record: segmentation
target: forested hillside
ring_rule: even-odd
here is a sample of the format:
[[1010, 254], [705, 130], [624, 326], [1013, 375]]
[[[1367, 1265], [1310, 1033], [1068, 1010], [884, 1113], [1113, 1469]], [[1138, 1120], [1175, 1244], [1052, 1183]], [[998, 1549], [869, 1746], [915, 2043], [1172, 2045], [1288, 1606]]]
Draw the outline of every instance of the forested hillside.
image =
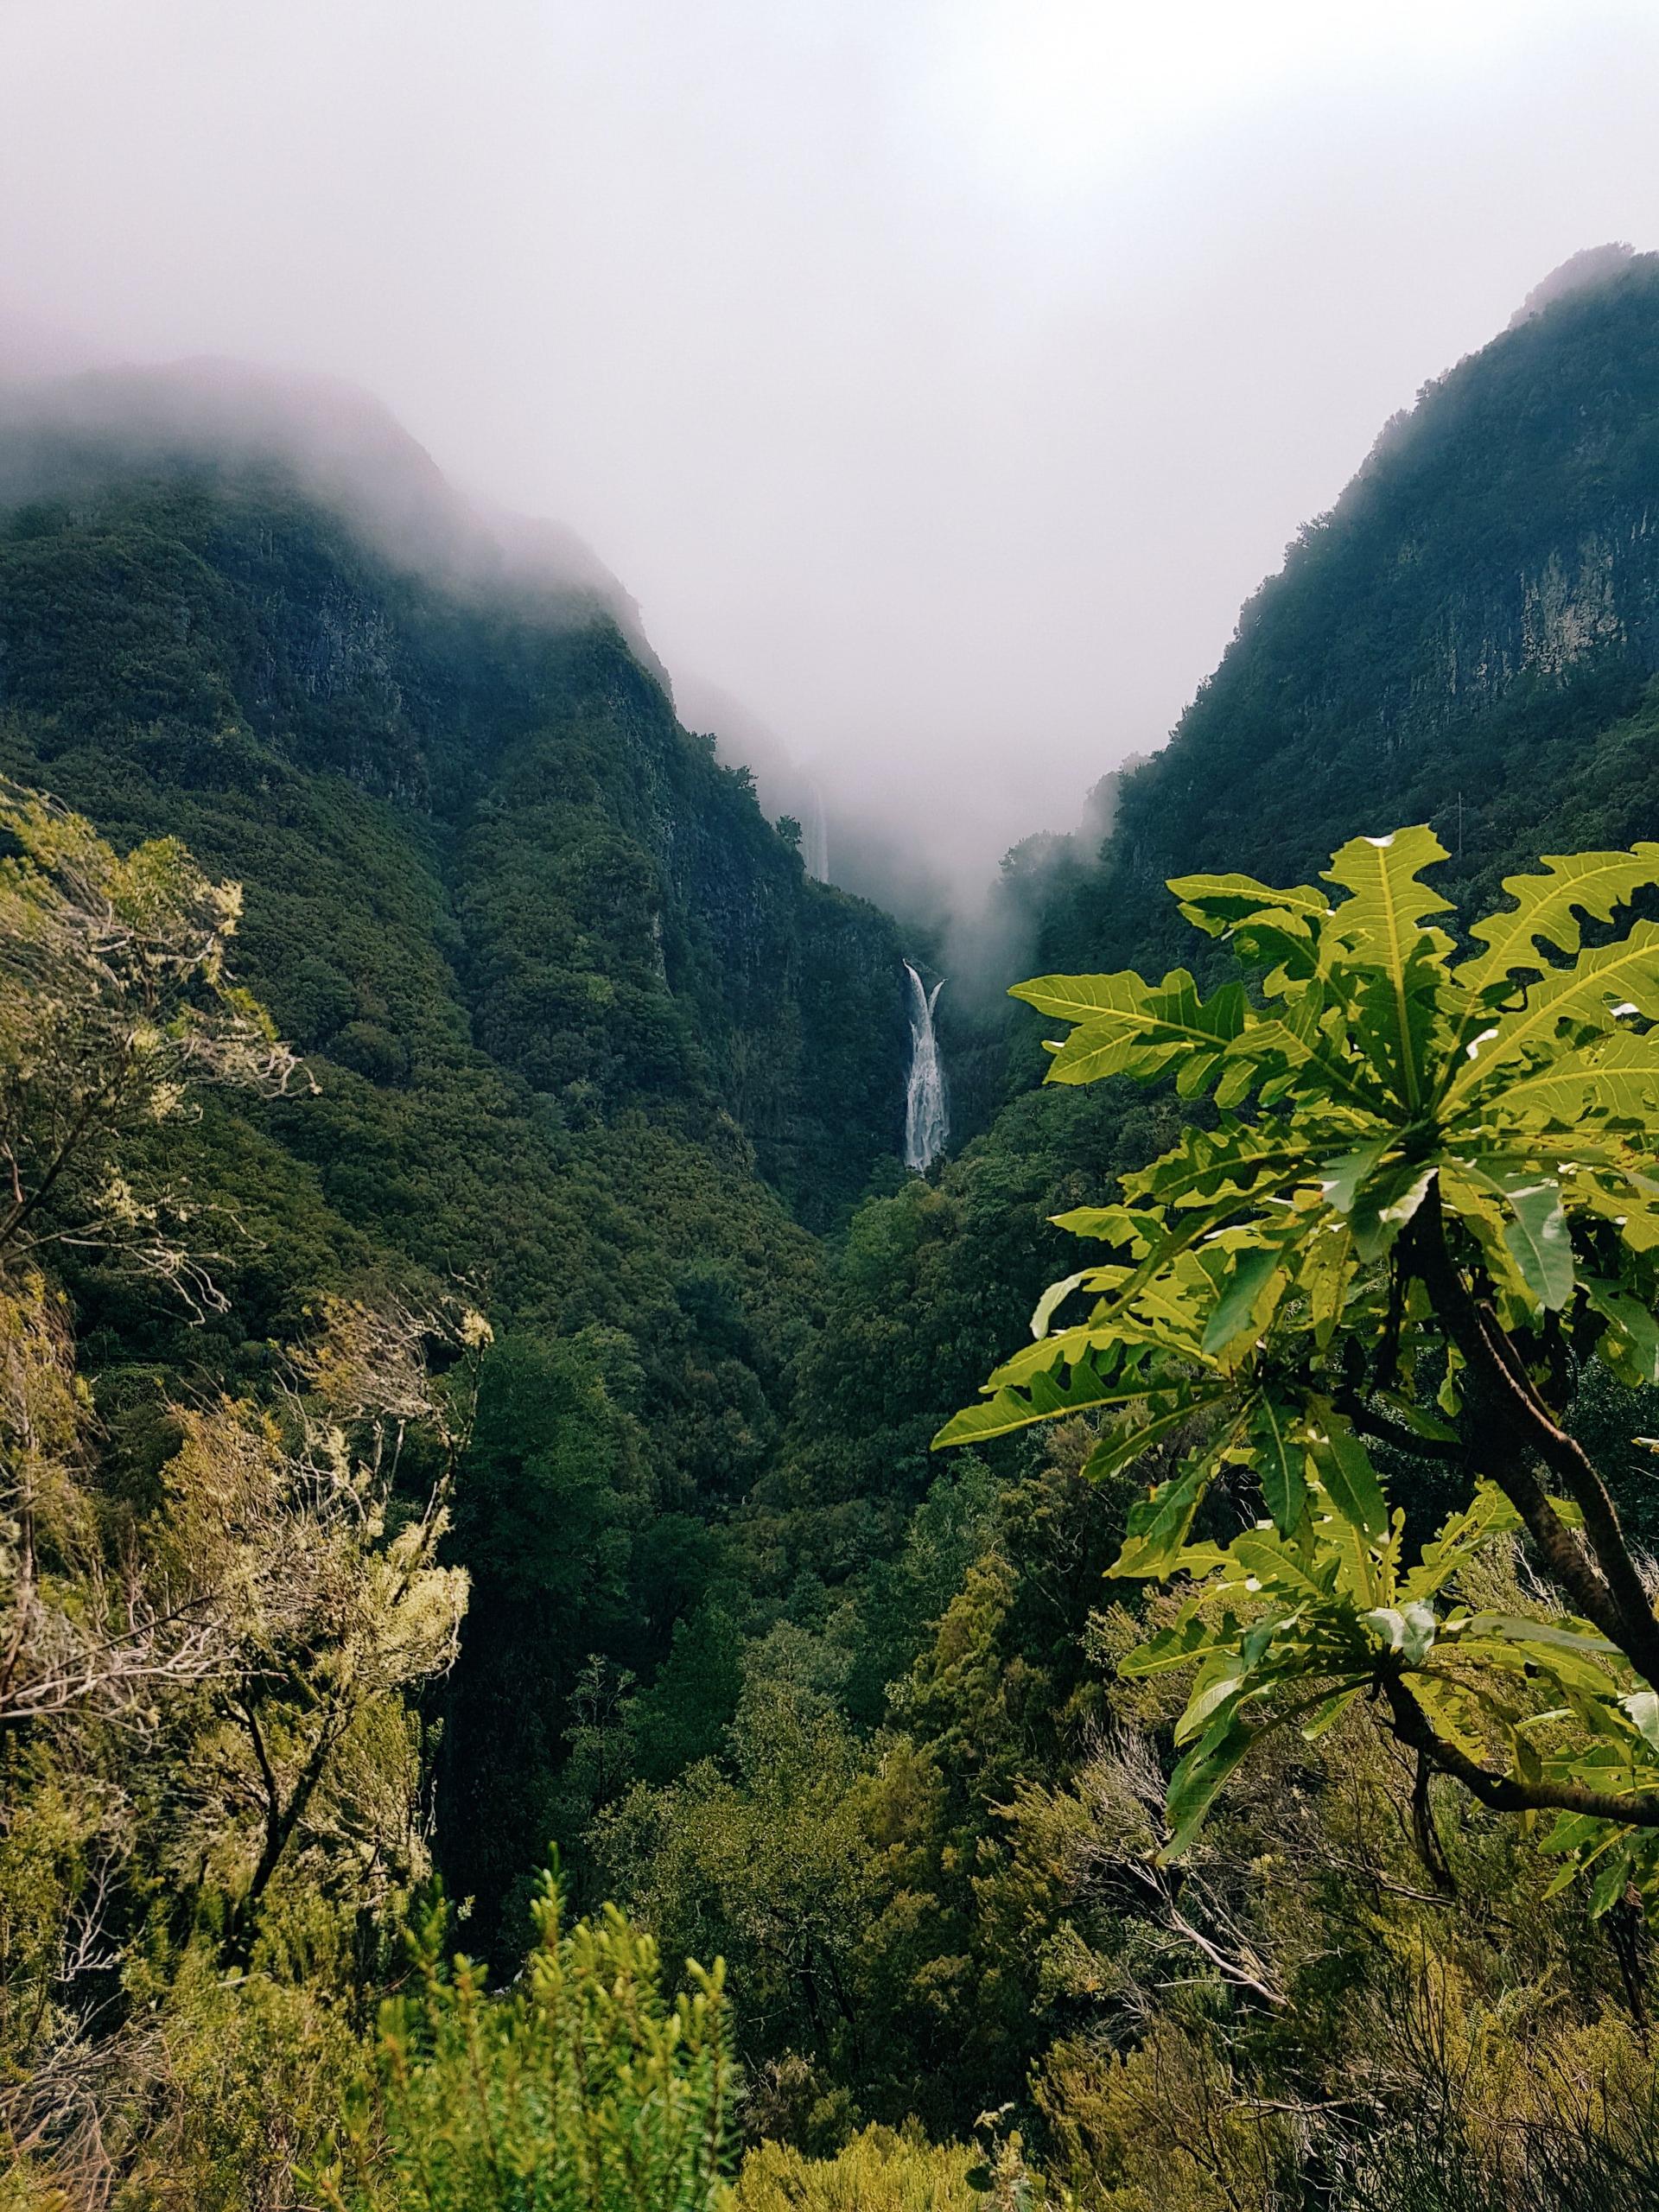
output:
[[[1030, 962], [1034, 973], [1205, 961], [1163, 887], [1167, 877], [1204, 868], [1247, 868], [1277, 882], [1309, 876], [1348, 836], [1426, 820], [1447, 844], [1446, 887], [1491, 899], [1503, 875], [1541, 851], [1626, 844], [1659, 833], [1659, 256], [1640, 256], [1611, 282], [1558, 302], [1427, 387], [1416, 410], [1390, 424], [1333, 511], [1310, 525], [1242, 614], [1236, 638], [1161, 753], [1122, 778], [1113, 830], [1096, 855], [1048, 868]], [[1104, 1196], [1117, 1169], [1150, 1156], [1186, 1109], [1118, 1085], [1087, 1094], [1034, 1090], [1044, 1070], [1039, 1025], [1027, 1014], [1011, 1032], [1009, 1100], [993, 1129], [946, 1170], [936, 1191], [912, 1185], [859, 1217], [852, 1249], [873, 1264], [846, 1268], [819, 1362], [840, 1373], [846, 1418], [825, 1454], [921, 1472], [929, 1427], [971, 1391], [1006, 1330], [991, 1317], [1020, 1313], [1067, 1256], [1047, 1215]]]
[[561, 1821], [547, 1802], [578, 1670], [596, 1655], [648, 1679], [712, 1573], [728, 1518], [772, 1459], [828, 1285], [820, 1246], [899, 1140], [906, 1031], [897, 932], [876, 910], [806, 878], [798, 855], [761, 817], [747, 776], [677, 726], [661, 681], [617, 626], [629, 615], [605, 590], [458, 544], [455, 512], [426, 458], [376, 420], [366, 492], [348, 412], [335, 484], [277, 435], [251, 442], [240, 411], [125, 394], [118, 383], [77, 411], [39, 401], [13, 425], [0, 475], [30, 495], [0, 521], [0, 770], [82, 810], [119, 844], [165, 834], [244, 891], [238, 970], [305, 1058], [306, 1082], [265, 1106], [209, 1103], [181, 1160], [213, 1238], [216, 1301], [196, 1313], [93, 1263], [70, 1266], [105, 1419], [142, 1421], [156, 1367], [244, 1380], [323, 1293], [411, 1284], [472, 1298], [503, 1339], [485, 1386], [478, 1462], [454, 1539], [477, 1585], [445, 1740], [454, 1879], [486, 1905], [532, 1878]]
[[1334, 507], [1304, 527], [1283, 565], [1243, 609], [1235, 639], [1162, 752], [1123, 781], [1116, 829], [1095, 877], [1052, 923], [1047, 953], [1087, 940], [1096, 958], [1138, 956], [1168, 924], [1160, 893], [1167, 874], [1212, 865], [1304, 872], [1362, 822], [1432, 820], [1463, 875], [1486, 883], [1528, 843], [1616, 842], [1653, 817], [1642, 741], [1646, 689], [1659, 667], [1659, 256], [1640, 255], [1610, 279], [1558, 300], [1424, 388], [1414, 410], [1392, 420]]
[[[1320, 1732], [1272, 1733], [1165, 1857], [1186, 1677], [1130, 1656], [1187, 1614], [1109, 1567], [1181, 1462], [1177, 1421], [1119, 1455], [1104, 1399], [1042, 1430], [986, 1420], [932, 1451], [1077, 1251], [1050, 1217], [1120, 1199], [1119, 1177], [1217, 1128], [1211, 1053], [1188, 1083], [1039, 1084], [1061, 989], [1009, 1028], [1006, 1098], [988, 1129], [927, 1178], [900, 1169], [906, 949], [878, 910], [810, 881], [739, 772], [678, 726], [630, 608], [597, 567], [481, 557], [420, 461], [378, 454], [375, 495], [342, 511], [338, 451], [191, 439], [150, 399], [143, 437], [110, 438], [105, 408], [14, 428], [0, 539], [0, 722], [12, 1091], [102, 1150], [78, 1180], [16, 1139], [0, 1315], [1, 1437], [23, 1471], [4, 1556], [58, 1657], [0, 1699], [0, 1766], [18, 1810], [0, 1830], [0, 2086], [29, 2212], [62, 2212], [58, 2177], [92, 2175], [119, 2207], [715, 2206], [741, 2145], [740, 2212], [1560, 2212], [1659, 2202], [1649, 1934], [1634, 1855], [1577, 1872], [1375, 1712], [1363, 1669]], [[1659, 839], [1659, 263], [1646, 257], [1522, 323], [1428, 389], [1244, 612], [1236, 639], [1161, 754], [1125, 778], [1105, 845], [1009, 872], [1058, 976], [1190, 963], [1206, 991], [1230, 956], [1227, 893], [1181, 914], [1164, 880], [1211, 868], [1310, 883], [1345, 840], [1432, 823], [1456, 931], [1540, 855]], [[1648, 1247], [1616, 1281], [1607, 1210], [1573, 1223], [1591, 1303], [1562, 1313], [1558, 1245], [1501, 1285], [1503, 1328], [1598, 1459], [1638, 1544], [1659, 1540], [1646, 1441], [1659, 1428]], [[1388, 1397], [1376, 1464], [1413, 1545], [1466, 1500], [1451, 1359], [1405, 1278], [1369, 1277], [1331, 1388]], [[1243, 1448], [1184, 1520], [1215, 1550], [1255, 1523], [1295, 1537], [1302, 1489], [1268, 1490]], [[1624, 1750], [1652, 1715], [1571, 1677], [1576, 1628], [1514, 1668]], [[1610, 1025], [1648, 1008], [1646, 982], [1567, 1040], [1637, 1086], [1657, 1080]], [[1515, 1550], [1483, 1563], [1480, 1603], [1507, 1621], [1547, 1602]], [[1649, 912], [1653, 869], [1627, 855], [1587, 933]], [[727, 1961], [667, 2028], [657, 1955]], [[541, 1878], [556, 1843], [567, 1902], [627, 1912], [573, 1932]], [[1397, 995], [1432, 1027], [1454, 985], [1422, 969]], [[1179, 1333], [1172, 1395], [1229, 1338]], [[1389, 1542], [1364, 1484], [1343, 1493], [1369, 1543]], [[1503, 1700], [1459, 1722], [1477, 1769]], [[89, 820], [74, 828], [13, 787], [48, 790]], [[1263, 984], [1218, 1002], [1238, 1036]]]

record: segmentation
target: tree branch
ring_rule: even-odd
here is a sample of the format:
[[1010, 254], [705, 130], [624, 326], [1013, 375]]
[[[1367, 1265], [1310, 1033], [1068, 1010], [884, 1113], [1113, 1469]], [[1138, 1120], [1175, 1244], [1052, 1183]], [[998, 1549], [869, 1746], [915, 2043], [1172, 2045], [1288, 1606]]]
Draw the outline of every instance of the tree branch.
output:
[[[1480, 1410], [1516, 1457], [1494, 1456], [1486, 1469], [1522, 1516], [1546, 1568], [1580, 1611], [1613, 1642], [1649, 1682], [1659, 1688], [1659, 1624], [1622, 1534], [1611, 1497], [1582, 1446], [1556, 1422], [1514, 1358], [1514, 1350], [1491, 1315], [1476, 1301], [1447, 1248], [1437, 1186], [1431, 1186], [1412, 1228], [1412, 1256], [1449, 1336], [1463, 1356], [1480, 1399]], [[1590, 1553], [1562, 1521], [1529, 1461], [1539, 1462], [1562, 1483], [1583, 1514]]]
[[1467, 1466], [1469, 1448], [1459, 1440], [1423, 1436], [1368, 1407], [1356, 1393], [1344, 1390], [1333, 1395], [1332, 1402], [1357, 1432], [1408, 1453], [1433, 1460]]
[[1490, 1771], [1438, 1734], [1406, 1684], [1397, 1675], [1383, 1674], [1380, 1681], [1389, 1707], [1394, 1732], [1404, 1745], [1459, 1782], [1491, 1810], [1505, 1812], [1554, 1809], [1640, 1827], [1659, 1827], [1659, 1792], [1645, 1791], [1622, 1796], [1568, 1782], [1529, 1782]]
[[67, 1165], [100, 1110], [118, 1098], [125, 1071], [124, 1065], [97, 1090], [90, 1094], [31, 1193], [23, 1197], [15, 1160], [12, 1179], [20, 1193], [16, 1203], [0, 1226], [0, 1249], [17, 1236], [31, 1216], [41, 1206]]

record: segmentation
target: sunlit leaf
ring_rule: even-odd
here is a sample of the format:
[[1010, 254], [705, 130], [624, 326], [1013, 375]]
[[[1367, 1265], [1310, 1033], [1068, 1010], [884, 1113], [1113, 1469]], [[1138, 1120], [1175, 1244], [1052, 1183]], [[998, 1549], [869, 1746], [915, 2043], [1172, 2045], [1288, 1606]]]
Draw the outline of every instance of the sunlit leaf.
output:
[[1480, 1726], [1480, 1706], [1462, 1686], [1447, 1677], [1421, 1671], [1411, 1677], [1410, 1694], [1426, 1713], [1436, 1733], [1478, 1764], [1488, 1764], [1491, 1754], [1484, 1731]]
[[1105, 1014], [1129, 1014], [1144, 1003], [1148, 986], [1132, 970], [1104, 976], [1048, 976], [1013, 986], [1008, 995], [1021, 999], [1047, 1016], [1075, 1023], [1086, 1022]]
[[1388, 1033], [1404, 1101], [1414, 1109], [1427, 1093], [1428, 1071], [1422, 1054], [1422, 1007], [1413, 1003], [1421, 987], [1420, 960], [1425, 947], [1424, 921], [1430, 915], [1449, 911], [1450, 902], [1419, 880], [1420, 869], [1448, 855], [1437, 837], [1428, 829], [1416, 826], [1380, 838], [1363, 836], [1352, 840], [1335, 855], [1325, 877], [1350, 892], [1351, 897], [1336, 910], [1332, 927], [1349, 949], [1372, 957], [1380, 988], [1391, 1003], [1392, 1020]]
[[1280, 1532], [1252, 1531], [1236, 1539], [1230, 1550], [1233, 1564], [1244, 1569], [1268, 1592], [1295, 1606], [1309, 1600], [1319, 1607], [1330, 1604], [1332, 1592], [1313, 1575]]
[[1084, 1464], [1084, 1471], [1092, 1480], [1103, 1480], [1128, 1465], [1164, 1437], [1179, 1431], [1199, 1414], [1224, 1402], [1229, 1393], [1221, 1389], [1186, 1395], [1155, 1411], [1144, 1421], [1127, 1422], [1122, 1429], [1097, 1444]]
[[1516, 903], [1512, 912], [1493, 915], [1474, 925], [1471, 933], [1484, 948], [1457, 967], [1457, 981], [1473, 990], [1515, 975], [1542, 971], [1550, 963], [1541, 947], [1547, 944], [1558, 953], [1577, 953], [1581, 944], [1580, 913], [1605, 923], [1640, 889], [1659, 882], [1659, 843], [1638, 843], [1630, 851], [1595, 851], [1570, 855], [1542, 855], [1542, 874], [1520, 874], [1504, 878], [1502, 888]]
[[1603, 1278], [1584, 1276], [1580, 1279], [1588, 1300], [1611, 1324], [1624, 1351], [1624, 1379], [1634, 1386], [1659, 1384], [1659, 1324], [1651, 1312], [1637, 1299]]
[[1146, 1396], [1147, 1386], [1143, 1378], [1126, 1382], [1115, 1379], [1093, 1357], [1084, 1356], [1069, 1366], [1058, 1358], [1052, 1370], [1034, 1373], [1024, 1388], [1000, 1387], [985, 1402], [961, 1410], [938, 1433], [934, 1441], [940, 1446], [984, 1441], [1039, 1421], [1132, 1403]]
[[1300, 1521], [1306, 1500], [1303, 1446], [1292, 1440], [1290, 1416], [1265, 1396], [1258, 1404], [1252, 1419], [1251, 1430], [1255, 1469], [1271, 1517], [1281, 1534], [1291, 1535]]
[[1084, 1018], [1047, 1067], [1046, 1082], [1083, 1085], [1117, 1073], [1153, 1074], [1174, 1062], [1182, 1096], [1196, 1096], [1220, 1067], [1223, 1053], [1245, 1027], [1249, 1004], [1239, 983], [1224, 983], [1207, 1001], [1201, 999], [1190, 974], [1177, 969], [1130, 1007], [1102, 1009]]
[[1522, 1008], [1495, 1017], [1489, 1036], [1469, 1048], [1467, 1062], [1447, 1092], [1447, 1108], [1493, 1086], [1504, 1072], [1551, 1044], [1566, 1021], [1611, 1029], [1615, 1005], [1627, 1005], [1650, 1020], [1659, 1014], [1659, 923], [1638, 919], [1624, 939], [1581, 953], [1570, 970], [1553, 970], [1528, 990]]
[[1315, 1443], [1313, 1452], [1319, 1480], [1333, 1506], [1345, 1519], [1373, 1537], [1382, 1537], [1388, 1525], [1388, 1506], [1363, 1441], [1349, 1428], [1333, 1422], [1329, 1433]]
[[1530, 1130], [1553, 1122], [1577, 1128], [1587, 1116], [1640, 1128], [1649, 1126], [1659, 1108], [1659, 1034], [1618, 1032], [1574, 1051], [1553, 1056], [1544, 1065], [1507, 1084], [1488, 1101], [1485, 1110], [1503, 1123], [1517, 1123]]
[[1211, 1720], [1220, 1709], [1234, 1702], [1246, 1685], [1247, 1677], [1240, 1673], [1224, 1673], [1195, 1690], [1174, 1727], [1174, 1742], [1180, 1746], [1192, 1741]]
[[1167, 1859], [1179, 1856], [1191, 1844], [1220, 1788], [1253, 1746], [1257, 1732], [1230, 1713], [1210, 1730], [1182, 1758], [1171, 1777], [1166, 1809], [1171, 1833], [1160, 1856]]
[[1150, 1495], [1130, 1508], [1125, 1537], [1118, 1558], [1108, 1570], [1109, 1576], [1125, 1579], [1146, 1579], [1162, 1575], [1177, 1559], [1211, 1478], [1213, 1465], [1206, 1458], [1193, 1458], [1171, 1479], [1156, 1486]]
[[1117, 1662], [1119, 1675], [1134, 1679], [1180, 1669], [1230, 1645], [1236, 1630], [1230, 1616], [1218, 1630], [1202, 1618], [1196, 1602], [1190, 1602], [1175, 1622], [1164, 1628]]
[[1351, 1213], [1358, 1188], [1369, 1178], [1395, 1139], [1385, 1134], [1324, 1165], [1319, 1173], [1326, 1200], [1340, 1213]]
[[1264, 1292], [1278, 1279], [1282, 1285], [1284, 1265], [1281, 1253], [1274, 1247], [1243, 1249], [1232, 1256], [1221, 1294], [1211, 1313], [1200, 1343], [1205, 1356], [1214, 1358], [1225, 1351], [1237, 1336], [1257, 1328], [1256, 1309]]
[[1316, 1708], [1312, 1718], [1302, 1724], [1300, 1732], [1305, 1740], [1310, 1743], [1316, 1741], [1331, 1729], [1356, 1700], [1363, 1694], [1366, 1686], [1362, 1682], [1343, 1688], [1321, 1702]]
[[1573, 1281], [1573, 1256], [1559, 1185], [1554, 1179], [1509, 1185], [1505, 1193], [1512, 1216], [1505, 1239], [1526, 1282], [1548, 1311], [1560, 1311], [1571, 1295]]
[[1178, 900], [1183, 916], [1214, 936], [1239, 923], [1262, 912], [1279, 910], [1300, 917], [1319, 917], [1329, 911], [1329, 899], [1314, 887], [1302, 886], [1288, 890], [1275, 890], [1243, 874], [1217, 875], [1198, 874], [1170, 880], [1166, 887]]
[[1516, 1535], [1523, 1526], [1517, 1510], [1495, 1484], [1484, 1480], [1477, 1485], [1475, 1499], [1465, 1510], [1447, 1519], [1438, 1536], [1424, 1547], [1420, 1563], [1402, 1582], [1402, 1593], [1408, 1599], [1425, 1599], [1442, 1591], [1492, 1538]]

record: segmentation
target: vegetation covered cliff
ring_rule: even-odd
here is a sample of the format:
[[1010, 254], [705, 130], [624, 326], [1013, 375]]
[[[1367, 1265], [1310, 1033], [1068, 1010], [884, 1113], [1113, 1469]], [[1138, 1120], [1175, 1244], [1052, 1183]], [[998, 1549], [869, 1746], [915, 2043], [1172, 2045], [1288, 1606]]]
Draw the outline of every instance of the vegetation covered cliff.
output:
[[1051, 920], [1051, 945], [1084, 937], [1111, 958], [1169, 929], [1160, 893], [1167, 874], [1212, 865], [1304, 872], [1363, 822], [1432, 821], [1461, 874], [1488, 889], [1525, 843], [1619, 842], [1656, 804], [1643, 744], [1648, 689], [1659, 667], [1659, 256], [1646, 253], [1613, 265], [1516, 325], [1425, 388], [1413, 410], [1394, 417], [1334, 507], [1308, 524], [1241, 614], [1235, 639], [1161, 752], [1122, 781], [1114, 831], [1089, 882]]
[[874, 908], [806, 878], [798, 852], [761, 817], [749, 778], [680, 727], [614, 587], [486, 541], [416, 449], [347, 418], [330, 474], [284, 421], [253, 439], [244, 395], [215, 437], [165, 411], [103, 389], [90, 423], [40, 402], [0, 440], [14, 502], [0, 520], [0, 770], [82, 810], [119, 845], [168, 835], [243, 893], [238, 970], [305, 1059], [306, 1081], [274, 1103], [217, 1101], [169, 1139], [213, 1236], [214, 1300], [195, 1314], [91, 1257], [68, 1262], [107, 1420], [143, 1421], [157, 1365], [245, 1380], [324, 1294], [395, 1285], [467, 1292], [505, 1339], [485, 1392], [480, 1464], [453, 1540], [477, 1584], [447, 1742], [457, 1883], [489, 1898], [533, 1877], [559, 1824], [542, 1801], [567, 1734], [569, 1694], [582, 1665], [601, 1656], [648, 1680], [712, 1570], [725, 1522], [772, 1455], [828, 1281], [820, 1246], [902, 1137], [906, 980], [894, 926]]
[[[786, 1488], [791, 1529], [839, 1567], [780, 1687], [777, 1642], [745, 1657], [745, 1697], [720, 1771], [634, 1796], [601, 1831], [613, 1884], [693, 1944], [727, 1950], [767, 2011], [755, 2043], [779, 2064], [768, 2118], [795, 2137], [910, 2112], [959, 2138], [981, 2107], [1011, 2099], [1088, 2206], [1592, 2204], [1601, 2190], [1654, 2202], [1651, 2070], [1644, 2052], [1648, 1938], [1633, 1919], [1590, 1924], [1588, 1883], [1553, 1899], [1501, 1821], [1433, 1790], [1450, 1866], [1413, 1828], [1414, 1756], [1345, 1733], [1274, 1755], [1161, 1888], [1152, 1871], [1176, 1712], [1165, 1682], [1122, 1675], [1140, 1607], [1101, 1582], [1145, 1480], [1084, 1478], [1089, 1424], [1062, 1427], [1046, 1452], [1014, 1435], [974, 1459], [929, 1459], [928, 1441], [1020, 1338], [1044, 1285], [1080, 1262], [1049, 1217], [1119, 1199], [1118, 1179], [1214, 1116], [1204, 1102], [1123, 1083], [1040, 1088], [1042, 1030], [1013, 1031], [1008, 1103], [944, 1172], [860, 1209], [771, 1494]], [[1659, 837], [1659, 263], [1646, 256], [1523, 321], [1428, 389], [1242, 615], [1237, 637], [1162, 753], [1122, 779], [1115, 824], [1099, 850], [1044, 867], [1035, 968], [1068, 973], [1191, 965], [1206, 985], [1217, 955], [1183, 923], [1164, 880], [1207, 868], [1309, 882], [1347, 838], [1429, 821], [1448, 850], [1436, 887], [1475, 910], [1504, 905], [1501, 878], [1556, 853]], [[738, 1872], [754, 1833], [794, 1836], [801, 1885], [790, 1892], [797, 1971], [842, 1994], [811, 1999], [776, 1959], [781, 1877]], [[1624, 1443], [1615, 1480], [1638, 1542], [1659, 1532], [1646, 1461]], [[953, 1587], [931, 1630], [901, 1624], [905, 1597]], [[918, 1502], [896, 1546], [868, 1503], [894, 1493]], [[887, 1694], [873, 1707], [861, 1661], [872, 1643], [887, 1651]], [[1413, 1515], [1445, 1510], [1421, 1471], [1404, 1483]], [[1605, 1410], [1590, 1383], [1571, 1418], [1598, 1437]]]

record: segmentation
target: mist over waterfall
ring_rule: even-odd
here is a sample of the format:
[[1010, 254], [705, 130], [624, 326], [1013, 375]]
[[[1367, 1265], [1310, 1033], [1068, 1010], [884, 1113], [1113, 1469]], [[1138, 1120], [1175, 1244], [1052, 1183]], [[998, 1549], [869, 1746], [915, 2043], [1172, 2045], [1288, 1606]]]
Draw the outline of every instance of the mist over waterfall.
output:
[[941, 978], [928, 993], [913, 965], [905, 962], [912, 991], [911, 1014], [912, 1054], [907, 1082], [904, 1157], [906, 1166], [923, 1173], [944, 1149], [948, 1135], [948, 1112], [944, 1073], [934, 1024], [934, 1010], [944, 978]]
[[829, 881], [828, 827], [822, 791], [816, 780], [809, 780], [809, 804], [805, 817], [803, 858], [807, 874], [818, 882]]

